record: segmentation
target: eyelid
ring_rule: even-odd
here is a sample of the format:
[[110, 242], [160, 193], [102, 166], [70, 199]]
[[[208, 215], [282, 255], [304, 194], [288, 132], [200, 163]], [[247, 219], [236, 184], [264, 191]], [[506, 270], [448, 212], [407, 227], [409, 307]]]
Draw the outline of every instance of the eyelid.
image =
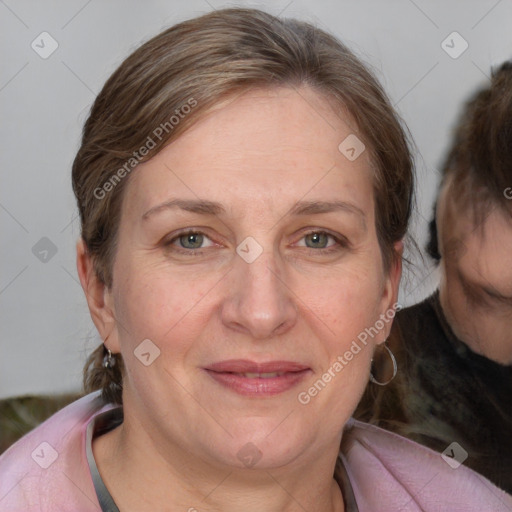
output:
[[199, 252], [206, 248], [192, 249], [187, 249], [176, 246], [174, 244], [180, 237], [188, 235], [188, 234], [201, 235], [212, 242], [211, 246], [216, 245], [216, 242], [205, 232], [206, 228], [185, 228], [172, 234], [170, 238], [164, 236], [163, 243], [164, 247], [173, 246], [179, 251], [190, 253]]
[[496, 294], [485, 287], [469, 283], [461, 276], [461, 281], [465, 296], [474, 304], [489, 308], [495, 307], [496, 303], [508, 305], [512, 305], [512, 297], [504, 297]]
[[[349, 242], [347, 238], [340, 234], [336, 234], [327, 229], [317, 228], [304, 228], [309, 230], [301, 233], [299, 240], [302, 240], [307, 235], [316, 233], [321, 234], [325, 234], [329, 237], [333, 239], [338, 245], [343, 246], [348, 246]], [[323, 249], [319, 249], [307, 248], [312, 249], [316, 251], [320, 251]], [[328, 248], [324, 248], [325, 251]], [[328, 247], [333, 247], [332, 245]]]
[[[499, 302], [500, 304], [507, 303], [505, 299], [495, 295], [491, 293], [484, 288], [480, 287], [476, 287], [473, 285], [468, 285], [467, 283], [463, 283], [466, 297], [474, 304], [483, 308], [492, 309], [496, 307], [496, 303]], [[508, 304], [512, 304], [512, 301], [508, 301]]]
[[512, 297], [507, 297], [493, 293], [492, 291], [485, 289], [484, 290], [484, 291], [489, 298], [495, 301], [506, 304], [512, 304]]

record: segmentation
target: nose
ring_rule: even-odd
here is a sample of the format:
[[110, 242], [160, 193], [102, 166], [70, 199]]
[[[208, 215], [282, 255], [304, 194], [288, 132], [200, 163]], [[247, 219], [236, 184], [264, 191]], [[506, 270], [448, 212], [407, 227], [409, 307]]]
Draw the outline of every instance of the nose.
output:
[[254, 262], [248, 263], [238, 256], [235, 261], [233, 270], [229, 273], [229, 279], [226, 284], [228, 292], [222, 306], [222, 318], [223, 324], [232, 329], [245, 334], [255, 339], [262, 340], [282, 334], [291, 328], [297, 322], [297, 309], [293, 293], [285, 279], [283, 269], [276, 258], [272, 253], [263, 252]]

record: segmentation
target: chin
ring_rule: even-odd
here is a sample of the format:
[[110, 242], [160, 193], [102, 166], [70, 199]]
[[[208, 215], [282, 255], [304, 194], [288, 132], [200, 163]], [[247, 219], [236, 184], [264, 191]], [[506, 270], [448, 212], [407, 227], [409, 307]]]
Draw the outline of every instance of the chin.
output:
[[312, 444], [306, 440], [304, 425], [301, 429], [297, 423], [291, 424], [293, 413], [287, 420], [285, 415], [281, 418], [247, 418], [242, 422], [236, 425], [230, 425], [227, 429], [232, 436], [220, 443], [223, 447], [222, 453], [217, 454], [220, 460], [231, 466], [259, 469], [269, 469], [282, 467], [291, 463]]

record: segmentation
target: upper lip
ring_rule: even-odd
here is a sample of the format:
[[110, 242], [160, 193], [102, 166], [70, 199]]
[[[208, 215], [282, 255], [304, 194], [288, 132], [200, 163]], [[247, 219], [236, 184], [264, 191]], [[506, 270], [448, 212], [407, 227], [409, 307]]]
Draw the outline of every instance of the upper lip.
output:
[[305, 370], [310, 368], [308, 366], [296, 362], [288, 361], [279, 361], [257, 362], [249, 360], [239, 359], [234, 359], [232, 360], [220, 361], [207, 366], [205, 369], [217, 372], [244, 373], [262, 373], [285, 372], [296, 372]]

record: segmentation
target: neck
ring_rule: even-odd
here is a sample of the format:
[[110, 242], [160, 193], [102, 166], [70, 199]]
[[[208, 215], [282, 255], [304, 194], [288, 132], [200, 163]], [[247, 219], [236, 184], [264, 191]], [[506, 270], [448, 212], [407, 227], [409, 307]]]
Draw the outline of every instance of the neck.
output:
[[[212, 465], [173, 444], [149, 434], [138, 421], [125, 412], [123, 424], [93, 441], [93, 451], [100, 474], [121, 512], [136, 510], [141, 512], [167, 509], [194, 512], [220, 511], [225, 512], [259, 512], [263, 509], [267, 512], [344, 512], [343, 500], [339, 486], [333, 478], [334, 466], [336, 457], [331, 457], [327, 465], [324, 456], [290, 467], [255, 470]], [[333, 446], [331, 452], [337, 455], [337, 447]]]

